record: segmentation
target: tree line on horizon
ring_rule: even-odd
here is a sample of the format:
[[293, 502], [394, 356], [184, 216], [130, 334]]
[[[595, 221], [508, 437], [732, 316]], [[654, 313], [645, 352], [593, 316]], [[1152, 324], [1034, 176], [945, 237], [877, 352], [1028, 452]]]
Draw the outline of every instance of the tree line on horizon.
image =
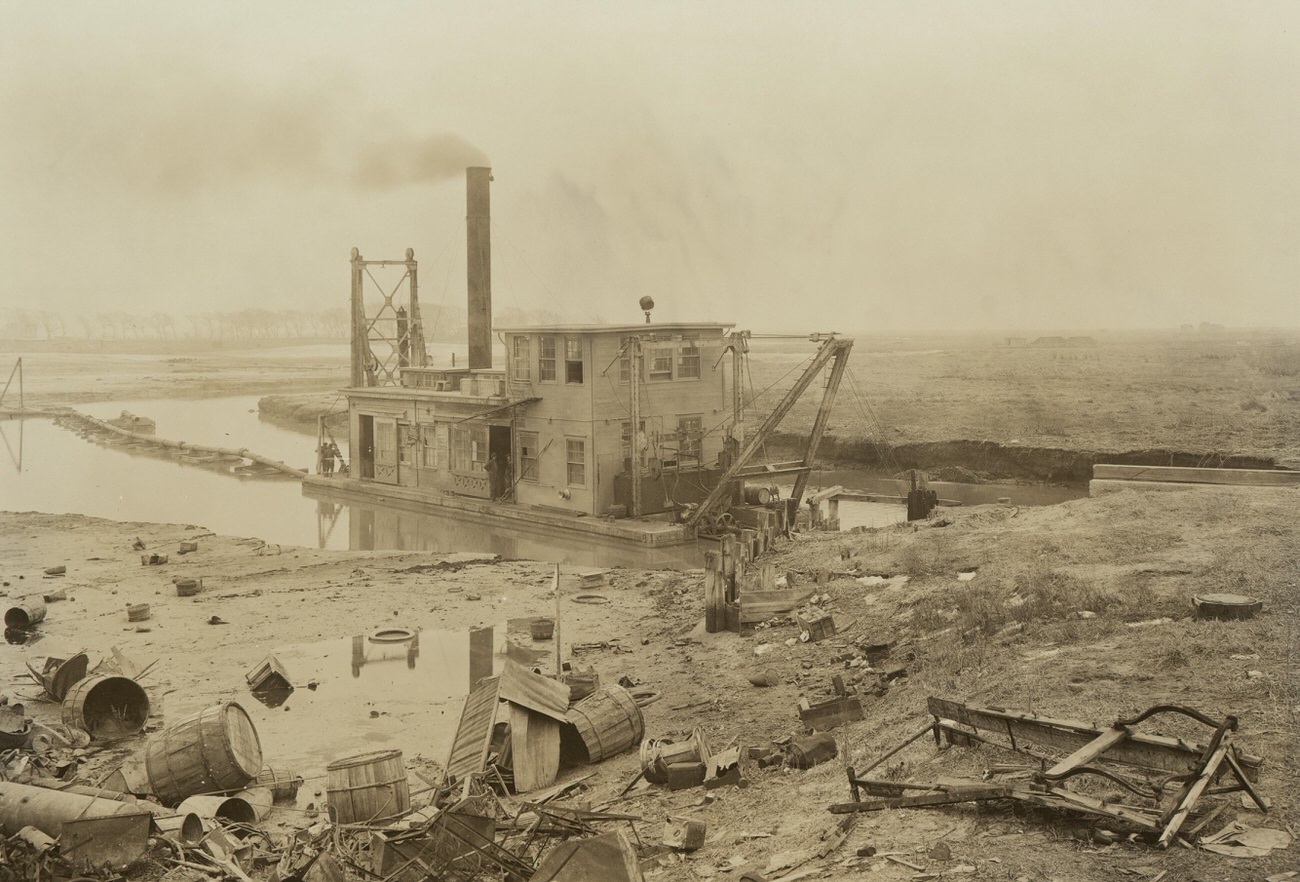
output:
[[[235, 311], [216, 311], [191, 313], [106, 311], [66, 313], [60, 310], [15, 308], [0, 312], [0, 338], [19, 340], [48, 340], [72, 338], [102, 340], [164, 341], [186, 339], [228, 340], [275, 339], [347, 339], [350, 332], [350, 311], [346, 306], [313, 311], [297, 309], [274, 310], [251, 308]], [[426, 340], [438, 342], [461, 342], [465, 340], [467, 322], [465, 310], [433, 304], [421, 304]], [[538, 310], [506, 309], [497, 313], [496, 320], [503, 325], [541, 324], [556, 322], [555, 314]], [[378, 304], [369, 304], [366, 311], [372, 316], [378, 312]]]

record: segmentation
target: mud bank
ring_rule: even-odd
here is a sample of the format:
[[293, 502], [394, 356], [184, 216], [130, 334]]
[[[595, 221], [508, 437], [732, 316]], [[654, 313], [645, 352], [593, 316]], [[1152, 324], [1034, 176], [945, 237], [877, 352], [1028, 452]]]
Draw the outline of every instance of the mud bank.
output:
[[258, 400], [258, 413], [261, 420], [282, 428], [315, 434], [319, 418], [325, 415], [327, 427], [337, 434], [347, 432], [347, 404], [341, 393], [336, 391], [312, 393], [267, 395]]
[[[1060, 484], [1076, 487], [1086, 487], [1096, 463], [1132, 465], [1270, 469], [1277, 466], [1274, 458], [1209, 452], [1202, 453], [1159, 449], [1116, 451], [1095, 451], [1012, 445], [991, 441], [959, 440], [886, 444], [862, 438], [840, 438], [825, 436], [819, 452], [820, 460], [841, 466], [881, 471], [891, 474], [910, 469], [926, 471], [932, 478], [972, 483], [999, 480]], [[804, 436], [792, 433], [778, 433], [773, 444], [786, 453], [795, 454], [804, 442]]]

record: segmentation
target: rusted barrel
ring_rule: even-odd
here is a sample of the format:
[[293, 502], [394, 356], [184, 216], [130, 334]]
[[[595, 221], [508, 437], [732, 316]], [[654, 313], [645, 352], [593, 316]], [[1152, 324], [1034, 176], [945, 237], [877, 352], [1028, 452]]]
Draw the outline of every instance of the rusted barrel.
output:
[[41, 595], [31, 595], [20, 599], [5, 611], [4, 622], [6, 628], [25, 630], [34, 626], [45, 618], [46, 612], [46, 607], [44, 599]]
[[372, 822], [389, 819], [405, 813], [410, 809], [409, 786], [401, 750], [386, 750], [367, 753], [335, 761], [327, 766], [326, 792], [331, 815], [336, 823]]
[[254, 783], [258, 787], [264, 787], [269, 789], [274, 800], [291, 800], [296, 798], [299, 789], [303, 782], [303, 778], [290, 772], [265, 767], [257, 776]]
[[64, 725], [87, 732], [96, 741], [107, 741], [139, 733], [143, 730], [149, 715], [150, 704], [146, 691], [137, 683], [128, 677], [99, 675], [82, 679], [68, 688], [62, 703], [62, 721]]
[[547, 640], [552, 639], [554, 631], [554, 620], [549, 618], [540, 618], [530, 623], [530, 633], [533, 640]]
[[562, 728], [562, 754], [567, 754], [578, 762], [597, 762], [640, 744], [644, 735], [644, 720], [640, 709], [628, 691], [616, 685], [609, 685], [599, 689], [569, 709], [566, 714], [569, 724]]
[[240, 790], [262, 770], [262, 750], [253, 722], [245, 710], [236, 702], [224, 702], [203, 709], [150, 737], [145, 749], [146, 773], [153, 792], [164, 804], [175, 805], [190, 795]]

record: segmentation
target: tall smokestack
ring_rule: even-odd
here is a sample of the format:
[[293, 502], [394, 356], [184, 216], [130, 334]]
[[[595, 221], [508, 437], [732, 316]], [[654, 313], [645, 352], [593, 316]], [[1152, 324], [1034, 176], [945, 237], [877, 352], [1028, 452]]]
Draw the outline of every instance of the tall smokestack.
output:
[[468, 167], [466, 171], [467, 195], [467, 264], [469, 369], [493, 368], [492, 347], [491, 265], [490, 242], [490, 195], [491, 169], [486, 167]]

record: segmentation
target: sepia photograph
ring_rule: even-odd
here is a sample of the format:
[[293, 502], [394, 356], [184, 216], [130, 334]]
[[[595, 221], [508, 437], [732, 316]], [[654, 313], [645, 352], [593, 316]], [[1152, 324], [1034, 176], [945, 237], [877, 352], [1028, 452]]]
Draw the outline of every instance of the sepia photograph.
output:
[[1300, 5], [1288, 0], [713, 0], [484, 0], [0, 1], [0, 678], [0, 882], [929, 882], [1283, 882], [1300, 870], [1300, 231]]

